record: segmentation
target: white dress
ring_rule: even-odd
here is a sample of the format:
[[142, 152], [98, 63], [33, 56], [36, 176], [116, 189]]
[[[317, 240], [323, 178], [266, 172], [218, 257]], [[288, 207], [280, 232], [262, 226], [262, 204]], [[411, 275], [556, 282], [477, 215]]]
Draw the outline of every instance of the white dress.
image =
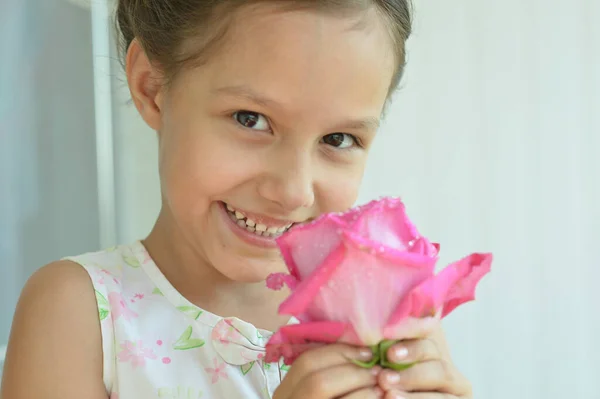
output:
[[140, 241], [128, 246], [121, 246], [104, 251], [66, 258], [83, 266], [91, 277], [95, 290], [101, 324], [104, 365], [103, 377], [107, 392], [112, 399], [160, 398], [169, 399], [186, 399], [209, 398], [223, 399], [238, 398], [261, 399], [270, 398], [289, 368], [281, 363], [266, 363], [262, 361], [265, 351], [265, 345], [272, 333], [233, 317], [224, 318], [203, 310], [186, 300], [168, 281], [150, 257]]

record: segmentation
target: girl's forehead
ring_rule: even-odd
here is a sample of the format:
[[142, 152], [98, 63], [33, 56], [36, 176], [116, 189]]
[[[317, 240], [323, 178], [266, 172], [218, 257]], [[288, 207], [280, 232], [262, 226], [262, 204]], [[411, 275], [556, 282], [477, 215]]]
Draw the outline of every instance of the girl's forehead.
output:
[[309, 106], [327, 109], [334, 100], [339, 106], [376, 109], [383, 107], [395, 67], [395, 61], [392, 41], [383, 23], [376, 21], [357, 28], [355, 19], [331, 16], [312, 11], [260, 12], [260, 8], [252, 8], [243, 17], [232, 20], [232, 26], [221, 46], [201, 69], [193, 73], [194, 77], [204, 81], [203, 87], [211, 93], [222, 95], [231, 94], [231, 88], [246, 88], [242, 92], [257, 94], [267, 102], [276, 103], [284, 108]]

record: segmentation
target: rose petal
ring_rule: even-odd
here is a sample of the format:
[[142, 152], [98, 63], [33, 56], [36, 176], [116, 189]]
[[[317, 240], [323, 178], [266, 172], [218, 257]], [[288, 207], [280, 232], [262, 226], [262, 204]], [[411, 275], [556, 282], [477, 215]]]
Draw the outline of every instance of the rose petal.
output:
[[298, 284], [292, 294], [279, 306], [279, 313], [295, 316], [300, 316], [301, 319], [320, 320], [324, 319], [315, 319], [301, 315], [306, 312], [311, 303], [318, 294], [322, 287], [328, 283], [332, 275], [339, 266], [346, 253], [346, 247], [340, 244], [336, 249], [332, 251], [322, 264], [305, 280]]
[[294, 227], [277, 239], [277, 243], [281, 252], [283, 258], [291, 274], [299, 281], [303, 280], [320, 265], [335, 248], [338, 247], [341, 241], [340, 232], [342, 228], [346, 227], [345, 222], [334, 214], [328, 214], [319, 218], [312, 222]]
[[337, 342], [348, 330], [349, 326], [343, 323], [333, 322], [311, 322], [285, 326], [280, 329], [270, 338], [266, 346], [265, 362], [277, 362], [282, 356], [286, 365], [292, 364], [295, 359], [307, 350], [320, 346], [324, 344]]
[[399, 305], [390, 318], [388, 324], [388, 329], [395, 329], [408, 316], [419, 318], [430, 317], [441, 311], [442, 318], [463, 303], [473, 300], [476, 286], [483, 276], [490, 271], [492, 254], [473, 254], [448, 266], [437, 275], [428, 279], [415, 288]]
[[[377, 344], [383, 337], [383, 330], [390, 316], [396, 307], [399, 300], [416, 286], [432, 274], [436, 259], [400, 251], [395, 258], [361, 246], [356, 240], [360, 242], [361, 236], [346, 240], [329, 263], [323, 265], [308, 279], [301, 283], [280, 308], [281, 313], [295, 315], [304, 320], [319, 321], [335, 321], [352, 325], [357, 336], [356, 343], [371, 345]], [[345, 239], [351, 235], [344, 234]]]
[[420, 237], [415, 239], [412, 243], [409, 243], [408, 251], [410, 252], [432, 257], [438, 257], [439, 251], [439, 245], [433, 244], [423, 237]]
[[[416, 251], [408, 251], [386, 246], [352, 232], [344, 232], [343, 236], [345, 244], [350, 244], [364, 252], [368, 252], [378, 258], [385, 259], [403, 266], [404, 267], [426, 268], [431, 274], [437, 262], [437, 253], [430, 255]], [[422, 242], [427, 240], [418, 239], [417, 242]]]
[[278, 290], [282, 289], [285, 284], [289, 289], [294, 290], [296, 287], [298, 282], [296, 278], [290, 274], [282, 273], [273, 273], [267, 277], [266, 284], [267, 282], [267, 287], [273, 290]]
[[[458, 276], [455, 282], [450, 286], [443, 306], [442, 317], [445, 317], [457, 307], [464, 303], [471, 301], [475, 299], [475, 290], [478, 283], [484, 276], [490, 272], [493, 259], [492, 253], [482, 254], [475, 253], [447, 267], [446, 269], [455, 270], [455, 273], [447, 272]], [[443, 273], [445, 270], [440, 273], [440, 278]], [[448, 277], [449, 281], [452, 278]]]
[[411, 223], [406, 214], [404, 205], [398, 198], [385, 198], [378, 201], [373, 201], [362, 207], [359, 217], [353, 230], [366, 238], [397, 250], [408, 250], [411, 243], [420, 236], [415, 226]]

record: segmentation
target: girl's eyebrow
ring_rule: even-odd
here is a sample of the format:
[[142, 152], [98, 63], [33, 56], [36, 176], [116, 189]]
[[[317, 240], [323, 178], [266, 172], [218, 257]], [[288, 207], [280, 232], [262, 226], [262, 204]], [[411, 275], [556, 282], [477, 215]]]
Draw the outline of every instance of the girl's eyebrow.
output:
[[343, 122], [339, 126], [344, 129], [359, 130], [364, 130], [373, 132], [379, 129], [380, 123], [380, 118], [376, 117], [369, 117], [362, 119], [354, 119]]
[[[260, 94], [248, 86], [244, 85], [234, 85], [232, 86], [224, 86], [210, 90], [213, 94], [230, 96], [252, 102], [262, 107], [284, 108], [283, 104], [273, 99]], [[372, 132], [377, 131], [380, 125], [380, 117], [370, 116], [369, 117], [356, 119], [351, 119], [335, 125], [340, 129], [363, 130]]]
[[232, 86], [225, 86], [213, 89], [211, 92], [218, 95], [220, 94], [235, 97], [249, 101], [265, 107], [273, 107], [282, 108], [283, 106], [281, 103], [273, 99], [267, 97], [258, 93], [248, 86], [244, 85], [236, 85]]

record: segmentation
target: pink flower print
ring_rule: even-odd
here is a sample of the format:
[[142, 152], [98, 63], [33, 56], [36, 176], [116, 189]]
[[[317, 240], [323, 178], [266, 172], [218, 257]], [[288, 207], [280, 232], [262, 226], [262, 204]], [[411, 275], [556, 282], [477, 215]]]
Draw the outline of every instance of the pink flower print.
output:
[[232, 326], [228, 320], [224, 323], [220, 323], [212, 330], [211, 337], [213, 340], [217, 340], [223, 344], [226, 345], [237, 339], [240, 333]]
[[133, 342], [128, 340], [120, 345], [122, 349], [119, 353], [117, 357], [120, 362], [131, 362], [133, 368], [142, 367], [146, 364], [146, 359], [150, 359], [152, 360], [157, 359], [157, 357], [150, 348], [144, 348], [142, 341]]
[[138, 293], [134, 295], [135, 299], [140, 300], [144, 298], [144, 294]]
[[214, 368], [205, 368], [205, 371], [210, 375], [212, 375], [212, 384], [214, 384], [218, 382], [219, 378], [222, 378], [227, 379], [228, 377], [227, 373], [225, 371], [226, 366], [224, 362], [219, 365], [217, 358], [213, 358]]
[[122, 295], [116, 292], [111, 292], [113, 293], [109, 293], [108, 298], [110, 305], [112, 309], [113, 318], [117, 319], [122, 316], [125, 320], [129, 321], [130, 319], [138, 317], [138, 314], [128, 308], [126, 302], [122, 296]]
[[240, 356], [246, 361], [249, 363], [258, 360], [258, 361], [262, 361], [266, 354], [260, 353], [256, 355], [253, 351], [246, 349], [240, 352]]
[[142, 262], [143, 264], [150, 263], [152, 260], [148, 252], [146, 251], [144, 251], [142, 255], [143, 255], [143, 259]]

